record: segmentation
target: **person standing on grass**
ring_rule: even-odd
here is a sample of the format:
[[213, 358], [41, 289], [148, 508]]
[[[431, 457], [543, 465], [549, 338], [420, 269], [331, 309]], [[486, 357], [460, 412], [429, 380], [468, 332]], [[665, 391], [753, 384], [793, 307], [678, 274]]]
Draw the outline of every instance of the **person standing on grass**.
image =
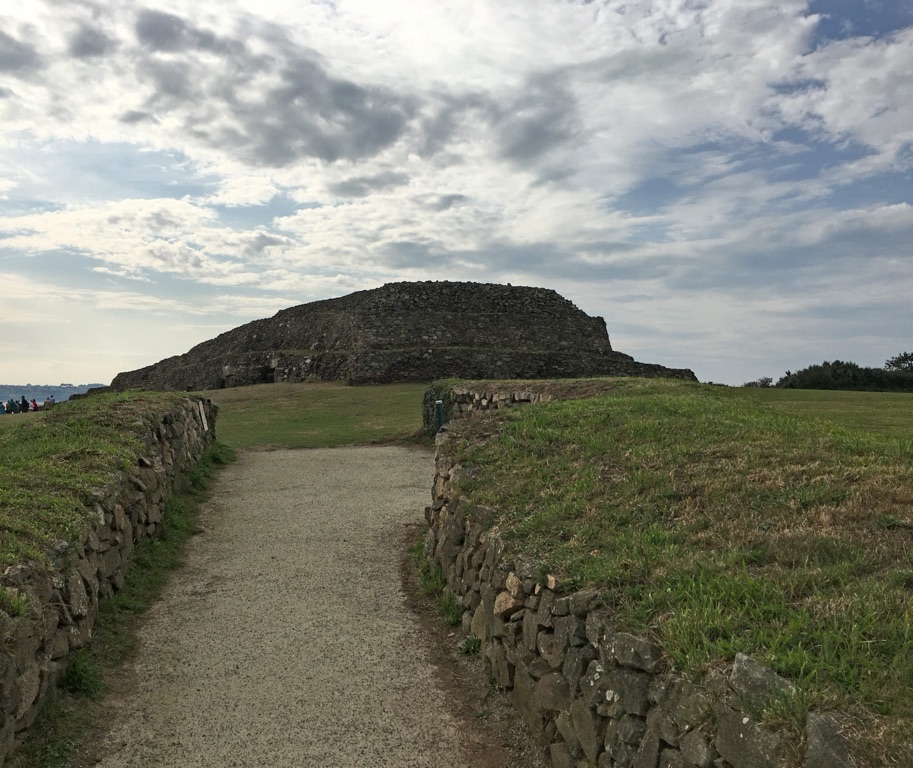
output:
[[31, 406], [31, 410], [36, 412], [39, 410], [39, 406], [35, 398], [34, 397], [31, 401], [30, 406]]
[[20, 403], [20, 413], [27, 413], [30, 408], [30, 404], [23, 394]]

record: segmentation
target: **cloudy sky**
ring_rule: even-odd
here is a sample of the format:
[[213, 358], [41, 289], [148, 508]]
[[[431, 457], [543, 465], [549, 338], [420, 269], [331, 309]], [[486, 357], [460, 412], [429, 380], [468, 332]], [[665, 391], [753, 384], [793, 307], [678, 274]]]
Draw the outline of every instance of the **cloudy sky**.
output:
[[734, 384], [836, 358], [877, 366], [913, 343], [913, 2], [905, 0], [129, 0], [0, 0], [0, 382], [108, 382], [115, 373], [155, 362], [231, 328], [289, 306], [400, 280], [469, 280], [552, 287], [588, 313], [605, 317], [613, 346], [643, 361], [693, 369], [700, 379]]

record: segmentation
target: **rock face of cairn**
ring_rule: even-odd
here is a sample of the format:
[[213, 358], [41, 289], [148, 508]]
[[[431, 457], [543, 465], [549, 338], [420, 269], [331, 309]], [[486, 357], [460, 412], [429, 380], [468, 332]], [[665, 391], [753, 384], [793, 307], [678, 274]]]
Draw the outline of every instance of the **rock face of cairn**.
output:
[[120, 373], [111, 384], [112, 389], [197, 390], [276, 382], [294, 382], [312, 379], [344, 381], [351, 384], [429, 381], [442, 377], [481, 378], [556, 378], [610, 375], [662, 376], [696, 380], [693, 372], [640, 363], [612, 349], [603, 318], [589, 316], [551, 289], [462, 282], [404, 282], [284, 309], [271, 318], [254, 321], [193, 347], [189, 352], [134, 371]]

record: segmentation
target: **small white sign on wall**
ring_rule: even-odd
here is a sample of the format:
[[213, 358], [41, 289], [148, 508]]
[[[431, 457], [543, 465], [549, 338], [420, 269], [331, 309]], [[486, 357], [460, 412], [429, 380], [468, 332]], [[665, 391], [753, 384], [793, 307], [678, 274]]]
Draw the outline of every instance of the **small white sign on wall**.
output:
[[204, 405], [201, 400], [198, 404], [201, 418], [204, 429], [204, 432], [208, 431], [209, 429], [205, 411]]

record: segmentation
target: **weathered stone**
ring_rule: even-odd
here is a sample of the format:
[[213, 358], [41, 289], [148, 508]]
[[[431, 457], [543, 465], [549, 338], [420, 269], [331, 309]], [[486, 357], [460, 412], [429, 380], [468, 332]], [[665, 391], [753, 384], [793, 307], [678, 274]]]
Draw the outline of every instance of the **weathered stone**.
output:
[[694, 768], [686, 760], [678, 749], [663, 749], [660, 754], [658, 762], [658, 768]]
[[600, 602], [600, 594], [598, 590], [593, 589], [580, 590], [569, 596], [569, 607], [571, 614], [581, 618], [585, 617], [592, 608]]
[[505, 587], [511, 596], [518, 599], [524, 594], [522, 582], [515, 572], [508, 573], [505, 583]]
[[604, 723], [581, 698], [577, 698], [572, 703], [569, 710], [577, 740], [581, 746], [588, 760], [595, 762], [603, 749], [604, 741], [603, 737]]
[[839, 717], [833, 713], [826, 713], [813, 712], [808, 715], [806, 726], [806, 739], [807, 747], [804, 762], [804, 768], [851, 768], [854, 764], [850, 755], [843, 725]]
[[608, 689], [609, 683], [605, 666], [596, 659], [589, 664], [585, 673], [580, 682], [580, 689], [582, 697], [590, 707], [595, 707], [605, 701], [605, 694]]
[[66, 581], [66, 602], [68, 610], [73, 618], [78, 619], [85, 617], [88, 613], [89, 609], [89, 600], [83, 580], [79, 573], [73, 572]]
[[661, 746], [658, 732], [648, 724], [643, 737], [632, 762], [632, 768], [657, 768]]
[[563, 653], [565, 646], [561, 638], [557, 636], [554, 632], [546, 631], [538, 632], [536, 646], [539, 653], [548, 663], [554, 670], [562, 667], [564, 660], [564, 655]]
[[490, 662], [491, 669], [491, 673], [495, 683], [503, 689], [508, 689], [512, 687], [515, 667], [507, 658], [504, 647], [499, 640], [494, 639], [486, 646], [486, 655]]
[[579, 758], [583, 753], [583, 751], [576, 733], [570, 713], [562, 712], [555, 718], [555, 724], [567, 748], [575, 760]]
[[566, 680], [559, 673], [551, 673], [541, 678], [536, 684], [532, 699], [534, 708], [539, 712], [560, 711], [566, 710], [571, 702], [571, 693]]
[[713, 708], [717, 719], [717, 734], [715, 744], [721, 756], [735, 768], [777, 768], [782, 762], [782, 742], [780, 737], [750, 717], [718, 702]]
[[17, 692], [16, 703], [14, 713], [15, 720], [21, 720], [32, 706], [38, 695], [40, 687], [40, 675], [38, 666], [35, 664], [31, 664], [25, 670], [15, 681], [15, 689]]
[[574, 615], [570, 615], [565, 617], [558, 617], [553, 619], [553, 623], [555, 635], [562, 646], [562, 654], [568, 647], [575, 646], [583, 646], [587, 642], [585, 630], [585, 624], [583, 620]]
[[623, 715], [609, 721], [606, 731], [605, 741], [607, 746], [611, 744], [614, 748], [621, 744], [639, 745], [645, 734], [647, 726], [644, 719], [630, 715]]
[[777, 699], [789, 695], [794, 692], [794, 685], [767, 667], [742, 654], [737, 654], [730, 678], [730, 684], [747, 707], [754, 711], [760, 711], [764, 709]]
[[493, 613], [503, 619], [509, 618], [512, 615], [523, 608], [523, 601], [515, 597], [508, 592], [504, 591], [499, 593], [494, 600]]
[[649, 708], [648, 693], [651, 679], [648, 674], [624, 668], [620, 668], [610, 671], [606, 676], [606, 686], [604, 700], [598, 708], [599, 713], [611, 717], [617, 717], [623, 713], [641, 716], [645, 716]]
[[607, 635], [603, 642], [607, 653], [620, 665], [644, 671], [652, 674], [656, 672], [660, 665], [661, 659], [661, 651], [658, 646], [628, 633], [617, 632]]
[[[679, 679], [671, 682], [666, 686], [661, 707], [672, 719], [682, 731], [690, 730], [709, 720], [712, 714], [712, 708], [713, 697], [702, 687], [683, 679]], [[655, 691], [650, 692], [655, 695]]]
[[692, 730], [682, 736], [679, 741], [679, 749], [690, 765], [699, 768], [711, 768], [714, 760], [718, 757], [718, 753], [705, 734], [698, 730]]
[[586, 617], [585, 622], [585, 630], [588, 641], [597, 647], [600, 647], [607, 633], [611, 628], [611, 618], [609, 612], [603, 609], [597, 609], [589, 612]]
[[573, 647], [568, 649], [562, 667], [562, 672], [574, 692], [580, 690], [580, 683], [583, 676], [590, 663], [598, 657], [595, 648], [590, 644], [580, 647]]
[[577, 764], [577, 758], [573, 755], [569, 745], [564, 742], [557, 742], [549, 745], [549, 757], [553, 768], [576, 768]]

